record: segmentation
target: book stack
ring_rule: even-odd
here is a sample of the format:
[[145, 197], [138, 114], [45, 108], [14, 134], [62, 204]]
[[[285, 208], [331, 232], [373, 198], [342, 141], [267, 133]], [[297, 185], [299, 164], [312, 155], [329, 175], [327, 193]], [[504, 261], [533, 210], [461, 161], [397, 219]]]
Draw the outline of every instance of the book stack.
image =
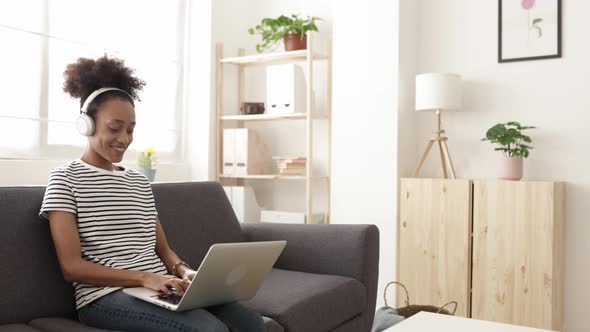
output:
[[305, 173], [306, 161], [306, 157], [272, 157], [276, 162], [278, 170], [280, 175], [302, 175]]

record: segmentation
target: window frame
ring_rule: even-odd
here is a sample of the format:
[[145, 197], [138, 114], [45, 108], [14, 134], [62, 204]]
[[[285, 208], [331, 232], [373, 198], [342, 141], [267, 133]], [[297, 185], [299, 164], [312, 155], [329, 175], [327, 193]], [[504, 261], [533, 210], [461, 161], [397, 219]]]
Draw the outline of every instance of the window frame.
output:
[[[62, 40], [104, 49], [105, 53], [110, 54], [123, 50], [102, 45], [92, 45], [84, 42], [67, 40], [49, 34], [49, 4], [51, 0], [42, 0], [42, 15], [41, 32], [2, 25], [3, 28], [11, 29], [21, 32], [40, 36], [41, 49], [39, 61], [41, 62], [39, 108], [39, 117], [0, 116], [0, 120], [5, 118], [22, 119], [37, 121], [39, 135], [36, 146], [26, 149], [12, 149], [0, 148], [0, 160], [68, 160], [78, 158], [85, 148], [80, 146], [61, 144], [49, 144], [49, 122], [55, 122], [70, 123], [75, 126], [75, 116], [72, 121], [54, 120], [49, 120], [49, 57], [51, 40]], [[176, 39], [177, 54], [176, 63], [178, 70], [176, 95], [174, 104], [175, 108], [173, 113], [175, 126], [175, 149], [171, 152], [156, 151], [159, 162], [167, 163], [178, 163], [183, 161], [185, 127], [182, 122], [185, 116], [186, 82], [186, 64], [187, 58], [185, 53], [188, 48], [185, 44], [188, 42], [187, 35], [190, 24], [187, 12], [189, 8], [188, 0], [177, 0]], [[132, 145], [126, 153], [122, 162], [130, 165], [135, 163], [137, 148]]]

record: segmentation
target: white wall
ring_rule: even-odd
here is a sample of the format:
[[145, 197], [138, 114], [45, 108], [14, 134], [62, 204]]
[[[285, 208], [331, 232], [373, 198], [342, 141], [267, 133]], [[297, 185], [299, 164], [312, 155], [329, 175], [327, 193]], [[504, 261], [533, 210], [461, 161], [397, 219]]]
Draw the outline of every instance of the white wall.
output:
[[[333, 83], [333, 112], [332, 223], [352, 224], [357, 223], [368, 223], [377, 225], [380, 230], [380, 266], [378, 296], [378, 306], [382, 305], [382, 296], [384, 285], [395, 278], [396, 246], [397, 157], [398, 151], [397, 141], [398, 79], [398, 6], [394, 1], [378, 0], [358, 1], [334, 1]], [[389, 299], [393, 302], [393, 291]]]
[[413, 175], [415, 164], [413, 157], [418, 149], [422, 147], [416, 139], [417, 123], [416, 115], [414, 110], [415, 88], [415, 76], [417, 69], [418, 56], [417, 55], [417, 47], [418, 27], [420, 23], [417, 19], [418, 2], [414, 0], [399, 0], [399, 52], [398, 63], [399, 69], [398, 106], [398, 156], [397, 160], [398, 164], [399, 177], [408, 177]]
[[[211, 110], [215, 105], [213, 92], [215, 84], [214, 78], [214, 46], [212, 40], [212, 18], [213, 9], [212, 0], [188, 1], [189, 25], [186, 32], [184, 56], [186, 77], [184, 88], [184, 105], [187, 111], [183, 120], [185, 137], [183, 149], [183, 159], [187, 162], [189, 170], [188, 174], [184, 174], [179, 178], [186, 181], [202, 181], [212, 179], [214, 175], [212, 168], [215, 148], [215, 137], [210, 134], [214, 129], [215, 122]], [[166, 177], [160, 179], [172, 180]]]
[[[449, 137], [449, 147], [459, 178], [494, 178], [494, 164], [498, 155], [487, 142], [479, 142], [488, 128], [497, 123], [515, 120], [539, 127], [530, 132], [535, 149], [525, 163], [525, 179], [539, 179], [566, 182], [565, 287], [565, 332], [587, 332], [590, 325], [590, 310], [588, 304], [590, 289], [587, 284], [590, 279], [590, 265], [587, 258], [590, 251], [590, 224], [589, 220], [590, 184], [590, 156], [586, 151], [589, 143], [590, 102], [587, 79], [590, 75], [590, 47], [585, 16], [590, 10], [590, 1], [562, 1], [562, 33], [563, 57], [558, 59], [497, 64], [497, 1], [449, 0], [420, 0], [418, 14], [419, 25], [418, 72], [442, 71], [461, 74], [465, 82], [465, 112], [444, 114], [443, 121]], [[435, 124], [434, 114], [416, 114], [419, 131], [415, 137], [423, 149]], [[431, 156], [426, 165], [424, 176], [433, 175], [440, 176], [439, 162]], [[419, 150], [415, 152], [411, 162], [417, 163]]]

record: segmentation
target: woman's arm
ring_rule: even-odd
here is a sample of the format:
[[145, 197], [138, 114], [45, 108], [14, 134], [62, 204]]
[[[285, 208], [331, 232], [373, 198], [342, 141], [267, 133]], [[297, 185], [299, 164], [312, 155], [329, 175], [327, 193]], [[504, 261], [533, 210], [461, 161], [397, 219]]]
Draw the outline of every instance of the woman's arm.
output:
[[[170, 274], [173, 274], [173, 269], [174, 265], [181, 261], [181, 260], [177, 255], [170, 247], [158, 217], [156, 219], [156, 253], [160, 258], [163, 262]], [[195, 274], [195, 271], [183, 265], [177, 265], [176, 271], [176, 276], [185, 280], [192, 280]]]
[[179, 279], [147, 272], [117, 269], [86, 261], [81, 256], [81, 248], [79, 235], [77, 227], [76, 218], [72, 213], [61, 211], [49, 211], [49, 220], [52, 237], [56, 250], [60, 266], [65, 280], [69, 282], [76, 282], [98, 286], [125, 287], [134, 287], [141, 286], [167, 293], [170, 293], [170, 288], [174, 287], [182, 293], [188, 287], [188, 283]]

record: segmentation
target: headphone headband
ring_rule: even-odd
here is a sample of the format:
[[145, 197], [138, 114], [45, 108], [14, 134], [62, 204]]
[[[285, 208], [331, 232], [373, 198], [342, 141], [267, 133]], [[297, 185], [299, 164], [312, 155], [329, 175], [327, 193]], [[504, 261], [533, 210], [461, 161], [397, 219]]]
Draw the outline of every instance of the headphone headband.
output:
[[80, 111], [85, 114], [87, 113], [87, 109], [92, 101], [99, 95], [102, 93], [109, 91], [120, 91], [125, 93], [132, 100], [133, 100], [132, 96], [130, 94], [123, 90], [118, 88], [110, 87], [104, 87], [96, 90], [91, 93], [87, 98], [82, 106]]

